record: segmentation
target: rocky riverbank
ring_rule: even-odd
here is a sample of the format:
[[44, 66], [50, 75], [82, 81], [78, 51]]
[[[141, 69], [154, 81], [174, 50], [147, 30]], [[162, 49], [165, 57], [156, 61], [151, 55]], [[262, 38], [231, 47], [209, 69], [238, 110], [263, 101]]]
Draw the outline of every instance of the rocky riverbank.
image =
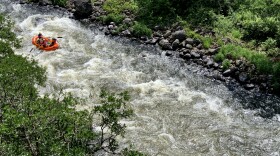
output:
[[[106, 35], [117, 35], [127, 37], [133, 40], [138, 40], [140, 43], [145, 44], [158, 45], [163, 49], [166, 56], [173, 57], [177, 57], [182, 59], [187, 63], [194, 63], [201, 68], [195, 71], [203, 76], [219, 81], [223, 82], [226, 84], [235, 84], [232, 86], [241, 86], [253, 92], [270, 93], [275, 93], [272, 87], [272, 75], [261, 75], [257, 73], [255, 66], [251, 64], [243, 58], [233, 60], [230, 55], [226, 57], [230, 60], [230, 66], [228, 69], [224, 69], [221, 62], [215, 62], [214, 57], [218, 52], [220, 48], [217, 44], [214, 44], [208, 49], [203, 48], [202, 41], [188, 37], [182, 26], [176, 23], [169, 27], [163, 27], [155, 26], [153, 29], [153, 33], [152, 37], [143, 36], [139, 38], [133, 36], [129, 29], [119, 32], [116, 31], [118, 27], [114, 22], [110, 22], [110, 24], [105, 24], [98, 20], [101, 15], [106, 15], [106, 12], [101, 8], [105, 0], [99, 0], [93, 3], [92, 3], [87, 0], [69, 0], [65, 8], [61, 8], [58, 6], [53, 6], [59, 9], [65, 9], [73, 14], [74, 19], [100, 24], [100, 30], [103, 30]], [[123, 13], [126, 18], [123, 20], [123, 24], [132, 25], [135, 16], [128, 11], [124, 11]], [[52, 5], [51, 0], [39, 0], [38, 5]], [[198, 29], [194, 32], [203, 35], [208, 32]], [[19, 3], [27, 3], [27, 0], [20, 0]], [[231, 41], [227, 39], [222, 40], [226, 43]], [[213, 35], [213, 31], [209, 33]]]

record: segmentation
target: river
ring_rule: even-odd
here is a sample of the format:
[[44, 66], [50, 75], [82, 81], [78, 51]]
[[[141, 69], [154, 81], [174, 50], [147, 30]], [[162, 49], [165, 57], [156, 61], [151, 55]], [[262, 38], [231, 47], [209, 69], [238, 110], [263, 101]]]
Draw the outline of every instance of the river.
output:
[[[15, 31], [22, 40], [23, 47], [15, 50], [17, 54], [38, 60], [39, 64], [47, 68], [47, 86], [39, 88], [41, 94], [50, 93], [57, 93], [61, 89], [65, 92], [70, 92], [80, 98], [97, 97], [102, 87], [115, 92], [128, 90], [131, 96], [130, 106], [134, 111], [134, 117], [121, 121], [127, 125], [127, 130], [124, 138], [119, 138], [121, 147], [126, 147], [132, 144], [134, 148], [150, 155], [165, 156], [207, 155], [212, 156], [230, 156], [234, 155], [255, 156], [280, 156], [280, 117], [277, 113], [271, 118], [264, 118], [259, 115], [260, 109], [245, 109], [244, 105], [249, 107], [253, 102], [262, 105], [279, 104], [279, 98], [260, 95], [257, 100], [245, 97], [250, 94], [237, 94], [238, 91], [231, 91], [223, 83], [219, 83], [203, 77], [191, 70], [194, 66], [185, 64], [180, 59], [166, 57], [162, 51], [155, 46], [145, 46], [122, 38], [106, 36], [94, 26], [84, 25], [72, 19], [69, 14], [63, 11], [51, 8], [28, 5], [15, 4], [7, 0], [0, 0], [0, 12], [8, 14], [15, 22]], [[31, 43], [31, 38], [41, 32], [44, 36], [57, 37], [61, 48], [53, 52], [39, 52]], [[93, 98], [89, 98], [82, 107], [90, 107], [96, 104]]]

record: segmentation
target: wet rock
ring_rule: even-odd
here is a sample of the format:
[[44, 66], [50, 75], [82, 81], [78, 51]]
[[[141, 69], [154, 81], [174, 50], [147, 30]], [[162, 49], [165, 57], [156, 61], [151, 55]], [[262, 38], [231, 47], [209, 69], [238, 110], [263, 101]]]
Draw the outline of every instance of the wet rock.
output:
[[188, 49], [192, 49], [193, 48], [191, 44], [187, 44], [184, 46]]
[[214, 55], [218, 52], [218, 48], [214, 49], [209, 49], [208, 52], [210, 55]]
[[213, 65], [213, 67], [217, 69], [218, 67], [219, 69], [219, 64], [215, 62]]
[[162, 36], [165, 38], [167, 38], [173, 33], [169, 30], [167, 30], [165, 34]]
[[227, 77], [231, 75], [232, 73], [231, 69], [227, 69], [227, 70], [223, 72], [223, 76]]
[[123, 20], [123, 24], [130, 25], [132, 24], [132, 19], [130, 18], [126, 18]]
[[204, 47], [202, 46], [204, 45], [200, 44], [196, 46], [198, 49], [202, 49]]
[[213, 66], [214, 65], [214, 61], [211, 59], [210, 58], [207, 62], [206, 66], [209, 67]]
[[220, 74], [221, 73], [215, 70], [213, 73], [213, 78], [221, 81], [225, 81], [225, 78]]
[[178, 48], [179, 48], [180, 41], [177, 39], [172, 43], [172, 49], [175, 50]]
[[154, 32], [153, 35], [155, 37], [163, 37], [163, 35], [162, 34], [158, 32]]
[[172, 33], [172, 39], [176, 39], [174, 40], [179, 39], [177, 40], [182, 41], [186, 39], [186, 35], [184, 30], [178, 30], [180, 31], [175, 31], [177, 32]]
[[185, 40], [186, 44], [194, 45], [194, 40], [192, 38], [188, 38]]
[[172, 56], [174, 54], [170, 51], [167, 51], [165, 55], [168, 56]]
[[198, 53], [194, 50], [192, 50], [190, 54], [191, 54], [192, 57], [196, 58], [200, 58], [200, 54]]
[[245, 83], [248, 79], [248, 74], [244, 72], [243, 72], [239, 74], [238, 79], [241, 83]]
[[190, 59], [191, 58], [191, 54], [188, 53], [184, 55], [184, 59]]
[[163, 39], [161, 40], [160, 40], [159, 44], [162, 48], [164, 50], [172, 50], [172, 47], [168, 40], [164, 39]]
[[253, 84], [246, 84], [244, 87], [245, 89], [250, 90], [254, 88], [256, 86]]
[[149, 43], [154, 45], [158, 42], [159, 38], [157, 37], [156, 37], [152, 38], [152, 39]]
[[122, 35], [127, 37], [131, 37], [132, 36], [130, 31], [128, 30], [124, 30], [123, 32], [122, 30]]

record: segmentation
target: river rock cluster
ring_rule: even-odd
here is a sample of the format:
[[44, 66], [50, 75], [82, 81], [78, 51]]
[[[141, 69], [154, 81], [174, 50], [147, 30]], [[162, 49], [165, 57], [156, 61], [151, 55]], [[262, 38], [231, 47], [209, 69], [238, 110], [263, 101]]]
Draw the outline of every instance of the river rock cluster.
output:
[[[132, 40], [136, 40], [143, 44], [159, 45], [166, 56], [175, 57], [182, 59], [187, 63], [194, 63], [199, 67], [199, 71], [193, 71], [203, 76], [214, 79], [214, 80], [224, 82], [227, 84], [235, 84], [235, 86], [241, 86], [248, 90], [257, 91], [262, 91], [268, 93], [273, 93], [272, 82], [272, 75], [262, 75], [258, 74], [254, 65], [242, 58], [234, 60], [230, 55], [226, 58], [230, 60], [230, 66], [228, 69], [224, 69], [221, 62], [215, 62], [214, 57], [218, 52], [220, 48], [218, 45], [214, 44], [208, 49], [204, 48], [200, 40], [191, 38], [187, 36], [183, 28], [177, 23], [176, 23], [169, 27], [154, 26], [152, 37], [143, 36], [139, 38], [133, 36], [129, 29], [119, 32], [115, 30], [119, 27], [113, 22], [106, 24], [98, 20], [99, 17], [107, 13], [102, 9], [102, 5], [106, 0], [98, 0], [92, 3], [87, 0], [69, 0], [65, 8], [69, 11], [73, 13], [75, 19], [98, 23], [100, 24], [100, 30], [103, 30], [106, 35], [117, 35], [131, 38]], [[134, 15], [128, 11], [123, 12], [126, 18], [123, 20], [123, 24], [132, 25], [134, 19]], [[38, 5], [52, 5], [52, 0], [39, 0]], [[214, 34], [214, 32], [207, 32], [198, 28], [195, 32], [204, 35], [208, 33]], [[228, 38], [222, 39], [226, 43], [231, 42]], [[27, 0], [20, 0], [20, 3], [27, 3]]]

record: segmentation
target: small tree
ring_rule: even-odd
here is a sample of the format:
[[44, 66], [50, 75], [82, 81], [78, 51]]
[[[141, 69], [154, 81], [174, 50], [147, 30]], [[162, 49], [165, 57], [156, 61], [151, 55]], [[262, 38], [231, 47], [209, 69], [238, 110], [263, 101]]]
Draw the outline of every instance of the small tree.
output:
[[[114, 153], [118, 146], [118, 144], [115, 138], [119, 135], [123, 136], [125, 132], [125, 128], [126, 126], [119, 123], [120, 119], [125, 118], [126, 118], [132, 115], [132, 110], [126, 108], [126, 101], [130, 100], [129, 99], [129, 96], [127, 91], [123, 92], [119, 94], [109, 93], [103, 90], [102, 90], [100, 95], [101, 99], [101, 105], [95, 107], [95, 112], [99, 114], [101, 116], [101, 120], [100, 124], [101, 130], [100, 135], [98, 140], [99, 140], [94, 149], [94, 151], [103, 150]], [[108, 132], [105, 131], [108, 130]]]

